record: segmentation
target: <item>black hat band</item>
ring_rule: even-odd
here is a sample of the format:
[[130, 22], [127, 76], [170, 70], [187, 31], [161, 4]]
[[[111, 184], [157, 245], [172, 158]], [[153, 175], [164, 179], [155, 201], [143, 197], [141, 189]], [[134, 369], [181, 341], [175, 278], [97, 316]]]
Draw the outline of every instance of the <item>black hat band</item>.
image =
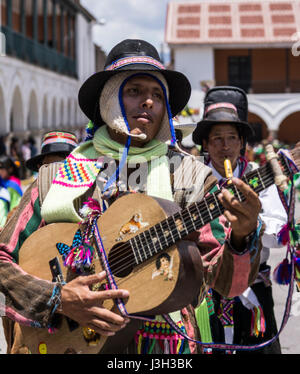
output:
[[45, 145], [42, 149], [41, 154], [45, 154], [61, 152], [71, 152], [75, 147], [69, 144], [65, 143], [52, 143], [54, 144], [49, 144]]

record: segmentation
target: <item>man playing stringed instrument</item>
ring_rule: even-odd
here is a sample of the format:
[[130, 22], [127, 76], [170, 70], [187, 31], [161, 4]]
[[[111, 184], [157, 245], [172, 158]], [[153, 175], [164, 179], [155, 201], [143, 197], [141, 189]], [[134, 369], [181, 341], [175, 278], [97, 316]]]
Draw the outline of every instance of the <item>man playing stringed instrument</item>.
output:
[[[177, 201], [182, 208], [193, 202], [202, 200], [203, 196], [217, 190], [216, 181], [209, 168], [197, 161], [198, 170], [197, 181], [190, 179], [191, 193], [183, 199], [186, 188], [177, 189], [176, 170], [169, 169], [167, 140], [175, 141], [172, 119], [184, 108], [190, 97], [191, 87], [186, 77], [178, 72], [166, 70], [160, 61], [157, 51], [151, 44], [141, 40], [125, 40], [114, 47], [107, 58], [104, 71], [95, 74], [84, 83], [79, 92], [79, 105], [93, 124], [88, 127], [89, 137], [86, 142], [75, 149], [60, 167], [45, 197], [41, 191], [44, 181], [39, 180], [28, 189], [17, 211], [1, 234], [0, 261], [0, 290], [6, 297], [5, 313], [8, 318], [15, 322], [13, 331], [7, 332], [9, 352], [52, 352], [48, 343], [48, 337], [55, 341], [59, 337], [59, 326], [55, 322], [57, 315], [63, 315], [102, 337], [114, 337], [126, 345], [117, 350], [124, 353], [135, 336], [120, 334], [133, 324], [139, 344], [132, 349], [139, 352], [148, 351], [142, 337], [147, 337], [147, 323], [129, 318], [104, 306], [106, 299], [124, 299], [129, 306], [133, 292], [122, 288], [91, 290], [92, 286], [103, 282], [108, 274], [103, 272], [96, 274], [84, 273], [67, 283], [49, 281], [36, 276], [35, 269], [43, 266], [38, 254], [38, 248], [44, 245], [42, 235], [35, 245], [29, 259], [22, 252], [27, 241], [42, 230], [54, 227], [51, 223], [72, 222], [77, 224], [84, 220], [82, 207], [89, 197], [98, 200], [98, 211], [105, 217], [122, 198], [122, 172], [126, 171], [128, 176], [127, 191], [142, 192], [149, 196], [173, 203]], [[176, 229], [180, 238], [192, 231], [191, 240], [185, 242], [191, 246], [196, 266], [191, 261], [185, 272], [196, 276], [188, 289], [182, 289], [177, 298], [179, 311], [170, 310], [173, 320], [193, 338], [200, 339], [192, 305], [196, 305], [203, 298], [205, 286], [212, 286], [225, 296], [232, 297], [241, 293], [256, 277], [261, 246], [257, 220], [261, 205], [256, 193], [239, 179], [233, 179], [233, 183], [246, 199], [242, 203], [226, 190], [220, 192], [201, 218], [204, 222], [220, 204], [225, 208], [224, 213], [231, 226], [220, 223], [205, 230], [188, 229], [184, 222], [184, 216], [176, 216]], [[159, 339], [151, 345], [151, 351], [171, 353], [199, 351], [196, 346], [171, 331], [167, 332], [164, 321], [157, 316], [154, 328]], [[24, 337], [29, 325], [32, 337], [34, 330], [58, 329], [56, 333], [45, 335], [41, 345], [26, 341]], [[156, 293], [162, 293], [164, 287], [175, 281], [176, 261], [172, 261], [172, 279], [160, 276], [153, 277], [153, 282], [163, 282]], [[66, 256], [64, 264], [75, 270], [84, 270], [86, 265], [80, 258], [71, 258]], [[139, 163], [147, 166], [143, 183], [137, 183], [133, 177]], [[128, 206], [113, 215], [109, 228], [120, 216], [135, 208]], [[57, 353], [80, 351], [75, 350], [71, 335], [65, 350], [60, 349]], [[141, 240], [134, 253], [136, 263], [143, 259], [143, 252], [139, 252]], [[219, 229], [226, 232], [226, 240], [221, 244], [217, 239]], [[111, 172], [103, 166], [111, 161], [118, 167]], [[62, 255], [72, 247], [59, 242]], [[161, 244], [159, 234], [152, 233], [152, 242]], [[31, 265], [31, 269], [24, 271], [23, 260]], [[182, 161], [188, 157], [186, 165], [190, 165], [191, 157], [180, 155]], [[197, 212], [191, 212], [191, 216], [196, 221], [199, 216]], [[176, 348], [169, 338], [176, 335]], [[155, 268], [156, 255], [154, 259], [149, 278]], [[145, 301], [151, 299], [144, 290]], [[193, 241], [201, 243], [198, 250]], [[144, 223], [151, 219], [151, 215], [146, 219], [142, 217]], [[127, 223], [134, 216], [130, 213]], [[101, 237], [105, 242], [105, 231]]]
[[[267, 263], [270, 253], [270, 248], [277, 248], [284, 247], [277, 241], [277, 236], [287, 219], [287, 214], [281, 202], [275, 183], [258, 194], [262, 205], [260, 216], [265, 225], [265, 229], [262, 239], [263, 248], [261, 252], [259, 273], [253, 285], [245, 290], [236, 300], [224, 298], [213, 290], [213, 298], [215, 310], [215, 314], [211, 316], [212, 333], [214, 340], [245, 345], [253, 345], [266, 342], [275, 336], [278, 332], [275, 318], [270, 275], [270, 267]], [[248, 115], [248, 102], [246, 93], [238, 87], [226, 86], [218, 86], [209, 90], [206, 94], [204, 102], [204, 115], [193, 134], [193, 141], [202, 146], [202, 151], [205, 156], [205, 163], [212, 168], [213, 173], [220, 183], [224, 183], [228, 177], [226, 168], [229, 159], [232, 168], [230, 172], [233, 176], [240, 178], [258, 167], [256, 163], [247, 161], [245, 154], [247, 141], [255, 134], [247, 121]], [[263, 354], [281, 354], [279, 339], [276, 339], [273, 343], [252, 352]], [[230, 305], [233, 311], [232, 320], [227, 324], [221, 312], [226, 309], [226, 305]], [[255, 188], [262, 182], [257, 176], [249, 181]]]

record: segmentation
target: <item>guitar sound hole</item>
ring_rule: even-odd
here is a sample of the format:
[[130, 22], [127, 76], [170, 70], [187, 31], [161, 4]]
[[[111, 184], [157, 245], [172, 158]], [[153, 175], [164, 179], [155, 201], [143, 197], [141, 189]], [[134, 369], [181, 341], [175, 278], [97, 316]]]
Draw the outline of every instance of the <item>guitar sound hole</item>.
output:
[[119, 243], [113, 247], [110, 251], [108, 255], [108, 260], [110, 267], [110, 269], [113, 275], [122, 278], [128, 276], [132, 272], [135, 262], [134, 255], [131, 248], [129, 244], [125, 243]]

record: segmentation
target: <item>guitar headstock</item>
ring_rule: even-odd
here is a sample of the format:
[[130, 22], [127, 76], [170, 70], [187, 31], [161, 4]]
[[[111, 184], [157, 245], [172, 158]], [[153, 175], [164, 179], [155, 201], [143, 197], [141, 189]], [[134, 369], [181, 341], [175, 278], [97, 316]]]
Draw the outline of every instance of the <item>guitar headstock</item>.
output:
[[281, 167], [283, 174], [289, 178], [300, 171], [300, 142], [298, 142], [293, 149], [282, 149], [277, 153], [279, 163]]
[[300, 142], [298, 142], [293, 149], [290, 150], [290, 154], [295, 164], [298, 169], [299, 172], [300, 170]]

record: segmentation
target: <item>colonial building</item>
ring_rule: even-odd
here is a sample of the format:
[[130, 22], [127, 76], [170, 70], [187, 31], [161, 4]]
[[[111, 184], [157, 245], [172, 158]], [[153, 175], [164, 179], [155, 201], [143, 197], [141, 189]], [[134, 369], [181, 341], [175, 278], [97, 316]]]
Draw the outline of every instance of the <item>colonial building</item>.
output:
[[243, 88], [248, 93], [249, 107], [249, 120], [255, 128], [257, 133], [257, 138], [266, 138], [270, 134], [282, 141], [288, 143], [294, 143], [300, 139], [300, 0], [266, 0], [255, 1], [235, 0], [221, 1], [213, 0], [187, 3], [169, 2], [165, 32], [165, 38], [171, 50], [171, 66], [187, 75], [192, 83], [192, 95], [189, 106], [201, 111], [204, 93], [207, 88], [214, 85], [233, 85]]
[[1, 134], [12, 133], [22, 138], [30, 134], [35, 135], [38, 141], [41, 133], [49, 129], [64, 129], [75, 130], [85, 125], [87, 121], [78, 106], [77, 101], [78, 88], [85, 79], [96, 71], [96, 64], [101, 54], [94, 44], [92, 38], [92, 28], [96, 20], [89, 12], [80, 5], [80, 1], [62, 0], [1, 0], [1, 31], [5, 41], [5, 56], [0, 56], [0, 124]]

